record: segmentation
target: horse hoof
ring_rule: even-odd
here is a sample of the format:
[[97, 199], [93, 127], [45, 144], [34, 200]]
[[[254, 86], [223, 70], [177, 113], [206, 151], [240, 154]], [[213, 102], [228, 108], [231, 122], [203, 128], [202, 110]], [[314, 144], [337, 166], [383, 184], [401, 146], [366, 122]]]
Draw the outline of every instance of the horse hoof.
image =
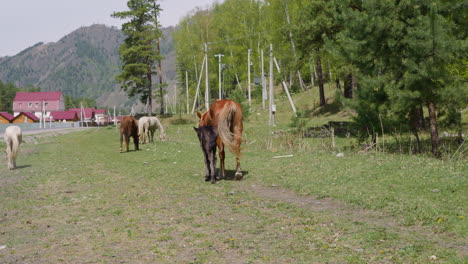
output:
[[235, 180], [241, 180], [243, 177], [242, 173], [240, 172], [236, 172], [235, 175]]
[[205, 182], [207, 182], [211, 180], [209, 177], [205, 177]]

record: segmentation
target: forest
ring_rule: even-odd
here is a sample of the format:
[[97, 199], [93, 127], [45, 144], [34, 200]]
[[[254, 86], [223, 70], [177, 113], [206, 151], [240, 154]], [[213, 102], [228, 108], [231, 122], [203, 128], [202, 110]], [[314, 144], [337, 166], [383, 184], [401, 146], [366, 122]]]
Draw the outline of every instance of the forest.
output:
[[[264, 0], [227, 0], [221, 3], [215, 3], [209, 10], [197, 9], [182, 19], [174, 35], [179, 81], [185, 87], [185, 79], [188, 75], [190, 98], [194, 99], [199, 78], [205, 78], [201, 71], [206, 45], [209, 70], [210, 99], [218, 98], [219, 74], [222, 81], [223, 97], [238, 98], [248, 98], [248, 55], [251, 62], [251, 95], [255, 102], [262, 102], [262, 85], [268, 82], [270, 43], [282, 73], [274, 73], [274, 85], [279, 87], [284, 80], [292, 93], [300, 93], [310, 89], [319, 89], [319, 98], [310, 98], [310, 103], [323, 108], [333, 104], [351, 109], [354, 113], [353, 122], [359, 130], [359, 138], [375, 144], [379, 135], [396, 131], [412, 133], [420, 146], [420, 132], [429, 132], [433, 155], [439, 156], [439, 127], [451, 128], [462, 138], [463, 124], [462, 111], [468, 104], [467, 34], [466, 2], [454, 0], [446, 1], [354, 1]], [[335, 98], [325, 98], [323, 90], [324, 84], [336, 86]], [[199, 104], [203, 104], [203, 95], [198, 97]], [[265, 73], [262, 81], [262, 64]], [[221, 64], [218, 54], [223, 55]], [[200, 95], [204, 88], [202, 84]]]

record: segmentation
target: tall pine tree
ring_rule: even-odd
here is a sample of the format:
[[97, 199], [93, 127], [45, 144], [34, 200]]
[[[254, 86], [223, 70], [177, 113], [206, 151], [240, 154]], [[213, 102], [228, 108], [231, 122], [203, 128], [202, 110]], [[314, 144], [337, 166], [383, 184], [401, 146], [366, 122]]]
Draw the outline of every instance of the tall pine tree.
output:
[[[156, 3], [156, 0], [130, 0], [126, 3], [130, 11], [114, 12], [111, 17], [130, 20], [122, 25], [122, 30], [126, 37], [119, 49], [122, 65], [122, 72], [116, 76], [116, 80], [120, 83], [122, 87], [130, 96], [139, 95], [141, 102], [147, 104], [147, 112], [150, 117], [152, 110], [152, 102], [153, 74], [155, 74], [155, 62], [162, 59], [157, 49], [157, 45], [162, 34], [161, 27], [158, 21], [158, 16], [161, 10], [160, 5]], [[161, 108], [163, 108], [163, 99], [161, 95]]]

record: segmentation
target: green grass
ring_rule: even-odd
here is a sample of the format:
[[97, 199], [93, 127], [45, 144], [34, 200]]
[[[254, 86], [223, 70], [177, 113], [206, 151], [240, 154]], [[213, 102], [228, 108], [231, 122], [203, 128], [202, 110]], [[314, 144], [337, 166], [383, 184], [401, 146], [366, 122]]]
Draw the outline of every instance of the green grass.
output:
[[[241, 163], [245, 176], [243, 181], [221, 181], [214, 185], [204, 182], [204, 162], [196, 135], [192, 128], [197, 120], [183, 115], [190, 123], [165, 119], [169, 141], [142, 145], [139, 152], [119, 153], [119, 136], [114, 128], [99, 128], [52, 137], [34, 136], [38, 144], [29, 141], [22, 145], [18, 163], [19, 169], [12, 171], [6, 170], [6, 160], [0, 160], [0, 246], [7, 245], [6, 249], [0, 250], [0, 263], [310, 263], [466, 263], [466, 188], [467, 158], [438, 160], [425, 155], [387, 154], [382, 151], [359, 152], [352, 149], [355, 139], [337, 138], [335, 150], [331, 147], [329, 138], [300, 138], [287, 133], [273, 134], [274, 130], [290, 130], [291, 112], [278, 112], [276, 128], [266, 126], [268, 118], [266, 112], [256, 109], [244, 125], [244, 138]], [[319, 117], [309, 123], [318, 125], [343, 117], [343, 112]], [[228, 174], [234, 174], [235, 158], [228, 152], [226, 163]], [[338, 151], [344, 152], [344, 157], [336, 157]], [[294, 157], [272, 158], [290, 154]]]
[[[467, 169], [462, 164], [439, 161], [433, 159], [376, 153], [345, 153], [345, 157], [337, 158], [333, 153], [321, 150], [310, 138], [309, 148], [294, 153], [293, 158], [271, 159], [274, 155], [291, 154], [271, 139], [272, 150], [266, 149], [261, 141], [268, 141], [268, 131], [264, 131], [257, 124], [247, 123], [242, 166], [247, 173], [243, 182], [223, 181], [213, 185], [204, 182], [203, 158], [192, 125], [171, 125], [168, 130], [169, 142], [143, 145], [140, 152], [118, 153], [118, 134], [111, 128], [92, 129], [56, 137], [39, 139], [39, 144], [24, 144], [18, 163], [20, 170], [6, 171], [5, 161], [1, 163], [0, 176], [5, 183], [0, 190], [2, 221], [0, 244], [8, 246], [0, 254], [6, 264], [20, 258], [23, 262], [72, 263], [114, 263], [119, 261], [150, 263], [230, 263], [238, 261], [248, 263], [304, 263], [343, 262], [350, 263], [377, 262], [426, 263], [432, 255], [438, 256], [436, 262], [462, 263], [465, 259], [459, 246], [466, 234], [464, 215], [466, 200], [462, 192], [466, 183], [461, 173]], [[359, 215], [339, 217], [329, 211], [316, 211], [300, 205], [302, 196], [292, 196], [298, 203], [272, 198], [254, 190], [252, 186], [272, 186], [281, 189], [290, 189], [301, 195], [310, 195], [344, 202], [343, 210], [351, 214], [357, 213], [359, 208], [369, 208], [381, 214], [384, 220], [359, 219]], [[227, 154], [227, 168], [233, 171], [234, 165], [232, 154]], [[385, 219], [396, 222], [396, 226], [387, 226]]]

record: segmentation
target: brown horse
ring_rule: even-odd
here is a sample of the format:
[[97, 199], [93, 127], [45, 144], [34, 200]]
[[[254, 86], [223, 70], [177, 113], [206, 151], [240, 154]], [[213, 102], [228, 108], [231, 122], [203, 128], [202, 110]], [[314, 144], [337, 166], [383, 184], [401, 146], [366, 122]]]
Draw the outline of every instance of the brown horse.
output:
[[122, 152], [122, 147], [123, 139], [125, 136], [126, 147], [127, 153], [129, 150], [130, 137], [133, 137], [134, 147], [135, 145], [135, 150], [139, 150], [138, 126], [137, 120], [132, 116], [124, 116], [121, 121], [120, 132], [120, 152]]
[[240, 165], [240, 147], [243, 128], [242, 113], [242, 109], [239, 103], [233, 101], [228, 99], [216, 100], [210, 107], [208, 111], [203, 114], [197, 113], [198, 117], [200, 118], [199, 123], [199, 127], [206, 126], [211, 126], [215, 128], [218, 135], [217, 140], [217, 144], [219, 151], [221, 176], [220, 177], [222, 180], [225, 176], [225, 164], [224, 166], [225, 154], [224, 147], [226, 147], [235, 154], [237, 163], [235, 177], [236, 180], [241, 180], [243, 177]]

